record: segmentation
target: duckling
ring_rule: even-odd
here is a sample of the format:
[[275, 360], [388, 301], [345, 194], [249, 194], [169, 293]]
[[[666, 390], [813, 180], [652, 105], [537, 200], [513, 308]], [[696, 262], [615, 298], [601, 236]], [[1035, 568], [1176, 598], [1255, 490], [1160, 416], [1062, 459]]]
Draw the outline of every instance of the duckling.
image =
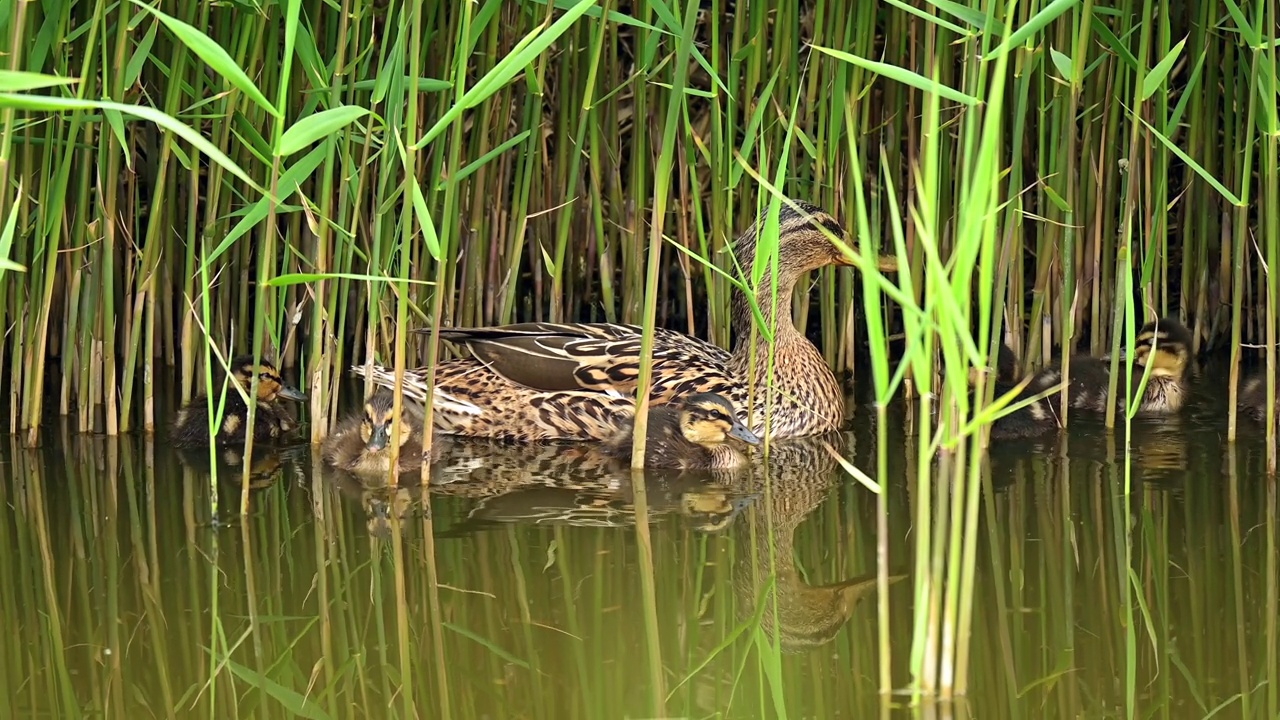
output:
[[[1007, 344], [1003, 343], [999, 347], [994, 379], [996, 383], [1008, 386], [1016, 385], [1020, 379], [1019, 361], [1016, 354]], [[979, 376], [985, 372], [990, 373], [990, 368], [971, 367], [969, 378], [970, 386], [976, 386]]]
[[[248, 394], [254, 376], [258, 376], [257, 403], [253, 431], [254, 443], [278, 441], [297, 428], [297, 423], [288, 411], [278, 405], [277, 400], [305, 401], [308, 397], [297, 389], [284, 384], [275, 365], [264, 358], [256, 367], [252, 355], [243, 355], [231, 359], [232, 379]], [[218, 446], [243, 444], [247, 436], [246, 425], [249, 409], [242, 395], [234, 387], [228, 387], [221, 425], [211, 437], [209, 430], [210, 415], [207, 396], [201, 392], [179, 410], [170, 433], [171, 440], [178, 448], [207, 448], [212, 443]]]
[[[1189, 330], [1174, 317], [1166, 317], [1146, 324], [1137, 332], [1131, 383], [1136, 388], [1150, 365], [1151, 372], [1137, 411], [1138, 416], [1165, 415], [1180, 412], [1188, 396], [1187, 377], [1190, 365], [1192, 338]], [[1069, 408], [1102, 414], [1107, 409], [1110, 374], [1110, 359], [1087, 356], [1072, 357], [1070, 384], [1067, 389]], [[991, 438], [1029, 437], [1059, 426], [1057, 396], [1055, 392], [995, 421], [991, 430]], [[1013, 402], [1046, 392], [1061, 382], [1061, 372], [1055, 364], [1039, 369]], [[1125, 379], [1118, 378], [1116, 403], [1123, 409], [1128, 388]], [[996, 382], [996, 396], [1016, 388], [1015, 384]]]
[[[1237, 404], [1238, 412], [1248, 416], [1260, 423], [1265, 423], [1267, 410], [1266, 391], [1266, 380], [1265, 369], [1245, 378], [1238, 391]], [[1280, 381], [1277, 385], [1277, 397], [1280, 398]], [[1280, 414], [1280, 405], [1276, 410]]]
[[[758, 445], [761, 439], [738, 420], [733, 405], [723, 396], [713, 393], [701, 393], [670, 403], [653, 406], [649, 411], [645, 457], [645, 467], [659, 469], [735, 469], [747, 464], [747, 459], [739, 449], [744, 445]], [[633, 440], [633, 419], [626, 419], [622, 426], [604, 445], [604, 453], [619, 459], [630, 460]]]
[[[390, 390], [379, 389], [366, 400], [361, 413], [349, 417], [339, 424], [323, 445], [322, 455], [326, 463], [336, 468], [363, 475], [386, 475], [390, 471], [390, 454], [388, 450], [396, 421], [393, 416], [394, 396]], [[402, 407], [399, 443], [401, 447], [397, 473], [411, 472], [419, 469], [423, 460], [421, 451], [424, 419], [421, 408], [404, 397]]]

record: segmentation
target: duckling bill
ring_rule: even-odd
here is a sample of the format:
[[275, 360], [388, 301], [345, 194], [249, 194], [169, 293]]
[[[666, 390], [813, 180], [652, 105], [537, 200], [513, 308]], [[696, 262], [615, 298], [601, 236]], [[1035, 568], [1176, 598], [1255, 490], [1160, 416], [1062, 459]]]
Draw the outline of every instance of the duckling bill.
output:
[[[1150, 366], [1150, 376], [1138, 404], [1137, 416], [1167, 415], [1181, 411], [1188, 395], [1187, 375], [1190, 366], [1192, 338], [1189, 330], [1174, 317], [1166, 317], [1143, 326], [1136, 335], [1132, 374], [1128, 380], [1117, 378], [1117, 407], [1123, 409], [1130, 386], [1136, 389]], [[1070, 409], [1096, 413], [1105, 413], [1109, 400], [1110, 360], [1088, 356], [1072, 357], [1070, 383], [1066, 389]], [[997, 420], [991, 427], [991, 438], [1030, 437], [1060, 426], [1058, 415], [1058, 394], [1051, 394]], [[1020, 392], [1014, 403], [1045, 392], [1061, 382], [1061, 373], [1056, 364], [1040, 369]], [[999, 381], [996, 386], [996, 396], [1011, 391], [1016, 385]]]
[[[364, 475], [389, 474], [391, 467], [391, 440], [397, 420], [394, 415], [394, 396], [389, 390], [380, 389], [366, 400], [360, 412], [342, 421], [324, 443], [322, 455], [326, 463], [336, 468]], [[420, 408], [407, 399], [403, 399], [400, 418], [398, 473], [410, 472], [420, 468], [422, 461], [421, 447], [423, 440], [423, 417]]]
[[[299, 390], [284, 383], [276, 367], [266, 359], [255, 365], [252, 355], [242, 355], [231, 360], [231, 380], [248, 393], [254, 377], [258, 378], [257, 405], [252, 432], [255, 443], [278, 441], [297, 428], [297, 423], [288, 411], [279, 404], [279, 400], [305, 401], [308, 397]], [[196, 396], [179, 410], [170, 434], [171, 439], [178, 448], [207, 448], [212, 444], [218, 446], [243, 444], [251, 431], [247, 426], [249, 408], [241, 394], [234, 388], [228, 388], [221, 423], [211, 436], [208, 396], [202, 393]]]
[[[733, 405], [724, 397], [713, 393], [702, 393], [674, 402], [651, 407], [649, 411], [645, 451], [645, 467], [659, 469], [735, 469], [747, 464], [748, 460], [742, 451], [747, 446], [760, 445], [760, 438], [739, 421]], [[604, 452], [616, 458], [630, 461], [634, 429], [633, 420], [627, 420], [614, 436], [605, 442]]]

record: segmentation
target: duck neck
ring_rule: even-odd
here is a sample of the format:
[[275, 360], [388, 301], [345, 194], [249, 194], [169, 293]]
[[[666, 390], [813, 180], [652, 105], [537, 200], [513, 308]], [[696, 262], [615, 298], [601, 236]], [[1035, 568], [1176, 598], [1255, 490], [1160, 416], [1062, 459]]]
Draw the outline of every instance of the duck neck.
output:
[[[779, 266], [776, 289], [776, 304], [771, 272], [768, 268], [756, 287], [755, 302], [764, 321], [763, 326], [773, 333], [778, 343], [799, 334], [792, 321], [792, 307], [795, 284], [798, 280], [798, 274]], [[731, 299], [731, 324], [734, 335], [732, 354], [742, 360], [753, 348], [767, 348], [769, 344], [767, 335], [758, 329], [749, 296], [740, 289], [734, 288]]]

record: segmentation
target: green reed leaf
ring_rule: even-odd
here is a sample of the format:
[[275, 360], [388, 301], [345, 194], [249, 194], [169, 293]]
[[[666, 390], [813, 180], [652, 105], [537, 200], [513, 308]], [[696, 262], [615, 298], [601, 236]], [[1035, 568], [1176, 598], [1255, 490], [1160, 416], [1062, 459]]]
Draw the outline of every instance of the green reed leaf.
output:
[[106, 101], [84, 100], [72, 98], [57, 98], [45, 96], [5, 93], [0, 93], [0, 107], [11, 107], [26, 110], [53, 111], [102, 110], [116, 110], [148, 120], [172, 132], [193, 145], [212, 160], [263, 195], [269, 192], [256, 182], [227, 155], [192, 128], [165, 113], [150, 107]]
[[519, 73], [523, 71], [591, 7], [595, 5], [597, 0], [582, 0], [549, 26], [539, 26], [521, 39], [509, 53], [471, 87], [455, 105], [442, 115], [414, 146], [415, 150], [425, 147], [468, 109], [478, 105], [507, 84]]
[[447, 182], [458, 182], [472, 174], [495, 158], [524, 141], [532, 133], [528, 128], [520, 133], [487, 152], [479, 158], [460, 169], [457, 174], [445, 181], [438, 183], [437, 188], [442, 190]]
[[26, 71], [0, 70], [0, 92], [21, 92], [43, 88], [71, 84], [78, 82], [78, 78], [68, 78]]
[[348, 105], [340, 105], [333, 108], [321, 111], [302, 119], [295, 123], [281, 135], [278, 146], [275, 151], [275, 156], [288, 156], [308, 146], [317, 140], [328, 136], [371, 112], [366, 108]]
[[1143, 79], [1141, 98], [1145, 101], [1151, 97], [1160, 87], [1164, 82], [1180, 54], [1186, 42], [1186, 37], [1171, 49]]
[[159, 18], [180, 41], [225, 80], [237, 88], [274, 118], [281, 118], [280, 112], [261, 92], [224, 48], [199, 29], [179, 19], [146, 5], [139, 0], [129, 0]]
[[1236, 206], [1243, 206], [1242, 201], [1221, 183], [1210, 173], [1175, 144], [1145, 120], [1130, 111], [1138, 119], [1172, 152], [1182, 160], [1224, 197]]
[[[15, 200], [12, 204], [2, 232], [0, 232], [0, 280], [6, 271], [27, 272], [25, 267], [9, 259], [11, 253], [13, 240], [16, 233], [16, 225], [19, 211], [21, 204]], [[17, 198], [22, 198], [22, 187], [19, 183]]]
[[1077, 4], [1080, 0], [1055, 0], [1037, 13], [1024, 24], [1012, 32], [1008, 38], [985, 56], [982, 60], [993, 60], [1022, 44], [1065, 12]]
[[1137, 59], [1122, 40], [1114, 34], [1104, 22], [1096, 21], [1090, 24], [1093, 29], [1099, 36], [1105, 45], [1111, 49], [1128, 67], [1131, 72], [1136, 72], [1138, 68], [1138, 63]]
[[909, 70], [889, 64], [865, 59], [842, 51], [813, 45], [814, 49], [836, 58], [926, 92], [934, 93], [950, 100], [971, 106], [978, 104], [978, 99]]
[[[969, 37], [976, 36], [977, 32], [967, 29], [936, 16], [932, 15], [901, 0], [885, 0], [886, 3], [901, 10], [938, 26], [949, 30], [962, 37]], [[979, 13], [976, 13], [978, 22], [980, 23], [984, 20]], [[975, 13], [969, 12], [968, 16], [973, 17]], [[961, 9], [968, 11], [967, 7]]]
[[1053, 64], [1063, 79], [1070, 83], [1074, 83], [1074, 65], [1072, 59], [1067, 55], [1055, 49], [1050, 48], [1050, 57]]

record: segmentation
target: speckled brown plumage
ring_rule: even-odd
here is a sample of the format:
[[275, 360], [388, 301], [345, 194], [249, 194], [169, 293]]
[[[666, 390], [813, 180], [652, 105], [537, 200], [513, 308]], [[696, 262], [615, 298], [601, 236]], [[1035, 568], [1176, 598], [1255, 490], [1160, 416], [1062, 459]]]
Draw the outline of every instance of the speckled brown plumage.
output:
[[[209, 430], [210, 415], [207, 396], [203, 394], [196, 396], [179, 410], [170, 432], [170, 438], [177, 448], [191, 448], [243, 444], [247, 437], [248, 406], [239, 392], [228, 386], [221, 424], [211, 437]], [[257, 405], [253, 427], [254, 442], [270, 443], [285, 439], [298, 425], [289, 411], [279, 403], [281, 399], [298, 401], [305, 400], [306, 396], [296, 389], [284, 384], [275, 366], [264, 359], [255, 369], [258, 376]], [[229, 365], [233, 370], [231, 377], [248, 394], [255, 371], [252, 355], [233, 358]], [[218, 401], [214, 399], [215, 413]]]
[[[750, 459], [743, 453], [751, 446], [760, 444], [760, 440], [737, 420], [734, 407], [720, 395], [705, 393], [685, 397], [671, 403], [651, 407], [648, 413], [644, 459], [645, 467], [659, 469], [734, 469], [746, 465]], [[627, 419], [613, 437], [604, 443], [606, 454], [630, 462], [634, 437], [633, 419]]]
[[[1140, 416], [1171, 414], [1181, 411], [1188, 393], [1187, 378], [1191, 360], [1191, 336], [1185, 326], [1174, 318], [1169, 317], [1144, 325], [1136, 335], [1134, 362], [1130, 383], [1136, 390], [1148, 365], [1153, 366], [1136, 413]], [[1072, 357], [1067, 397], [1070, 409], [1103, 414], [1107, 410], [1110, 375], [1110, 359], [1085, 356]], [[1058, 393], [1054, 393], [999, 419], [992, 425], [991, 437], [1003, 439], [1033, 436], [1060, 427]], [[1039, 394], [1061, 383], [1062, 375], [1057, 362], [1036, 372], [1014, 402]], [[1117, 378], [1117, 407], [1122, 409], [1130, 391], [1125, 378]], [[997, 383], [996, 396], [1013, 389], [1008, 383]], [[1120, 359], [1122, 370], [1125, 361]]]
[[[434, 425], [444, 433], [521, 441], [609, 439], [633, 409], [642, 333], [640, 326], [603, 323], [526, 323], [490, 328], [439, 330], [441, 339], [466, 347], [473, 356], [437, 365], [434, 390], [428, 386], [425, 368], [405, 373], [404, 395], [423, 402], [430, 391], [434, 392]], [[820, 353], [790, 322], [792, 290], [805, 273], [827, 266], [850, 264], [819, 229], [820, 225], [841, 239], [846, 233], [834, 219], [814, 206], [799, 203], [806, 216], [784, 205], [780, 214], [776, 312], [768, 268], [754, 293], [767, 327], [776, 316], [772, 388], [767, 381], [770, 346], [761, 332], [752, 337], [754, 319], [749, 298], [735, 287], [731, 301], [733, 352], [680, 333], [658, 328], [654, 334], [651, 400], [655, 405], [697, 393], [718, 393], [734, 404], [741, 422], [763, 438], [765, 409], [771, 412], [770, 436], [777, 438], [811, 435], [836, 429], [843, 418], [844, 395]], [[738, 263], [749, 273], [757, 249], [757, 222], [733, 244]], [[394, 388], [394, 372], [375, 364], [369, 373], [376, 385]], [[365, 377], [367, 368], [357, 365], [352, 372]], [[880, 265], [891, 269], [894, 258], [885, 257]]]

